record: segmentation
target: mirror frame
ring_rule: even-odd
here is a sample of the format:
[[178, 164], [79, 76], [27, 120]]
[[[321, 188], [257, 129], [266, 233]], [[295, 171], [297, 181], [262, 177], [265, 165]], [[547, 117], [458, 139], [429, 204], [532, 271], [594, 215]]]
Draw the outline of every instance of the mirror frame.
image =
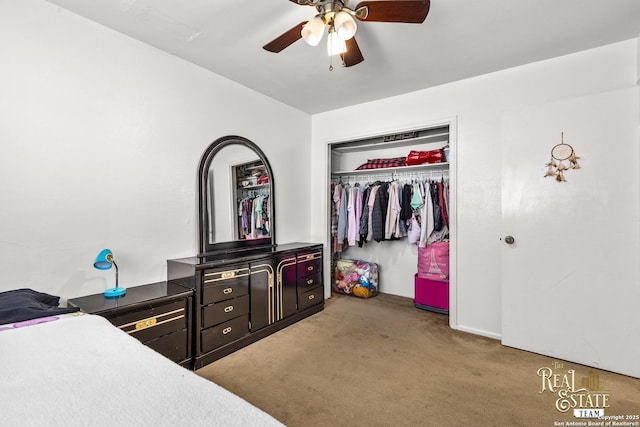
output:
[[[199, 249], [199, 256], [204, 256], [210, 253], [225, 251], [240, 250], [274, 246], [276, 241], [275, 236], [276, 223], [275, 218], [275, 198], [273, 173], [270, 165], [263, 151], [253, 142], [243, 137], [232, 135], [222, 137], [214, 141], [203, 153], [200, 160], [198, 172], [198, 184], [199, 198], [198, 202], [199, 218], [198, 223]], [[241, 145], [253, 150], [265, 166], [269, 179], [269, 194], [271, 213], [270, 217], [271, 227], [269, 238], [250, 240], [238, 240], [210, 243], [208, 239], [209, 234], [208, 207], [209, 196], [208, 185], [209, 169], [216, 154], [222, 149], [231, 145]]]

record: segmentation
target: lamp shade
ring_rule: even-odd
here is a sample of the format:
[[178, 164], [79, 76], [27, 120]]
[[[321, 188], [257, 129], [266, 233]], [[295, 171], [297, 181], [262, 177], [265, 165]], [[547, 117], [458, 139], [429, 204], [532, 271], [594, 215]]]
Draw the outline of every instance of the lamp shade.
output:
[[118, 267], [115, 261], [111, 249], [103, 249], [96, 258], [94, 262], [94, 268], [101, 270], [106, 270], [110, 269], [113, 265], [116, 269], [116, 274], [115, 287], [107, 289], [104, 293], [105, 297], [110, 298], [116, 298], [125, 295], [127, 289], [119, 287], [118, 282]]
[[316, 16], [306, 23], [303, 27], [301, 31], [301, 35], [306, 43], [312, 46], [317, 46], [323, 36], [325, 23], [323, 19], [320, 15], [316, 15]]
[[103, 249], [98, 255], [94, 263], [94, 268], [101, 270], [107, 270], [112, 267], [113, 259], [113, 255], [111, 249]]
[[352, 16], [348, 13], [344, 11], [339, 11], [341, 12], [336, 13], [334, 19], [334, 25], [336, 33], [340, 39], [345, 41], [351, 39], [355, 34], [357, 29], [357, 25], [355, 21]]
[[346, 52], [346, 44], [344, 40], [337, 36], [335, 31], [331, 28], [328, 34], [327, 47], [327, 52], [329, 56], [337, 55]]

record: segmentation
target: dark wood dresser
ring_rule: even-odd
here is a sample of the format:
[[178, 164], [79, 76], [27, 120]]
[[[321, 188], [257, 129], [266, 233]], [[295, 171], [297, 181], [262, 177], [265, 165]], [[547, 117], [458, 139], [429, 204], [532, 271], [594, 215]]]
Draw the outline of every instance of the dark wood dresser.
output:
[[194, 328], [192, 341], [193, 369], [197, 369], [313, 314], [324, 309], [322, 244], [292, 243], [256, 249], [251, 248], [210, 254], [204, 256], [167, 260], [168, 282], [193, 289], [194, 294], [192, 311]]
[[192, 331], [193, 289], [169, 282], [158, 282], [149, 284], [127, 288], [125, 296], [117, 298], [107, 298], [102, 294], [91, 295], [68, 300], [67, 305], [77, 307], [87, 313], [99, 315], [106, 318], [114, 325], [151, 348], [162, 354], [171, 360], [184, 366], [190, 368], [192, 363]]

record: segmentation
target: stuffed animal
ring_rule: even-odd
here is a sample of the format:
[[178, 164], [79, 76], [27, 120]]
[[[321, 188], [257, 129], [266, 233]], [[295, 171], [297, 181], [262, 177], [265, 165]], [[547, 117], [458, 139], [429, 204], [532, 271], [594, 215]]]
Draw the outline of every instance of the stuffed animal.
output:
[[350, 293], [350, 288], [349, 284], [342, 280], [341, 280], [337, 282], [337, 286], [336, 286], [339, 291], [346, 293]]
[[344, 276], [344, 280], [347, 282], [352, 283], [358, 283], [359, 279], [359, 275], [355, 272], [353, 272], [349, 274]]
[[369, 291], [361, 285], [357, 285], [353, 287], [352, 291], [353, 295], [363, 298], [365, 298], [369, 297]]
[[359, 281], [360, 285], [366, 289], [369, 289], [370, 283], [369, 284], [369, 279], [365, 276], [360, 276]]

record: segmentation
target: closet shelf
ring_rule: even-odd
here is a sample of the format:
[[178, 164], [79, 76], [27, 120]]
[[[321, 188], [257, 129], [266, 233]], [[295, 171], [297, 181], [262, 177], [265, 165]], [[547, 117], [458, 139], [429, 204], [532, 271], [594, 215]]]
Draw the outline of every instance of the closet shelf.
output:
[[267, 187], [269, 184], [270, 183], [266, 183], [264, 184], [252, 184], [245, 186], [238, 186], [238, 189], [241, 190], [246, 190], [263, 188]]
[[442, 162], [440, 163], [430, 163], [418, 165], [386, 168], [355, 170], [345, 171], [334, 171], [330, 173], [333, 176], [362, 175], [367, 175], [386, 174], [395, 173], [418, 172], [424, 171], [445, 170], [449, 169], [449, 162]]
[[383, 137], [375, 137], [341, 144], [341, 143], [332, 144], [332, 149], [333, 153], [338, 154], [368, 151], [383, 148], [395, 148], [413, 146], [417, 144], [422, 144], [441, 143], [443, 146], [449, 142], [449, 132], [448, 127], [417, 131], [408, 133], [416, 133], [416, 135], [408, 138], [390, 139]]

